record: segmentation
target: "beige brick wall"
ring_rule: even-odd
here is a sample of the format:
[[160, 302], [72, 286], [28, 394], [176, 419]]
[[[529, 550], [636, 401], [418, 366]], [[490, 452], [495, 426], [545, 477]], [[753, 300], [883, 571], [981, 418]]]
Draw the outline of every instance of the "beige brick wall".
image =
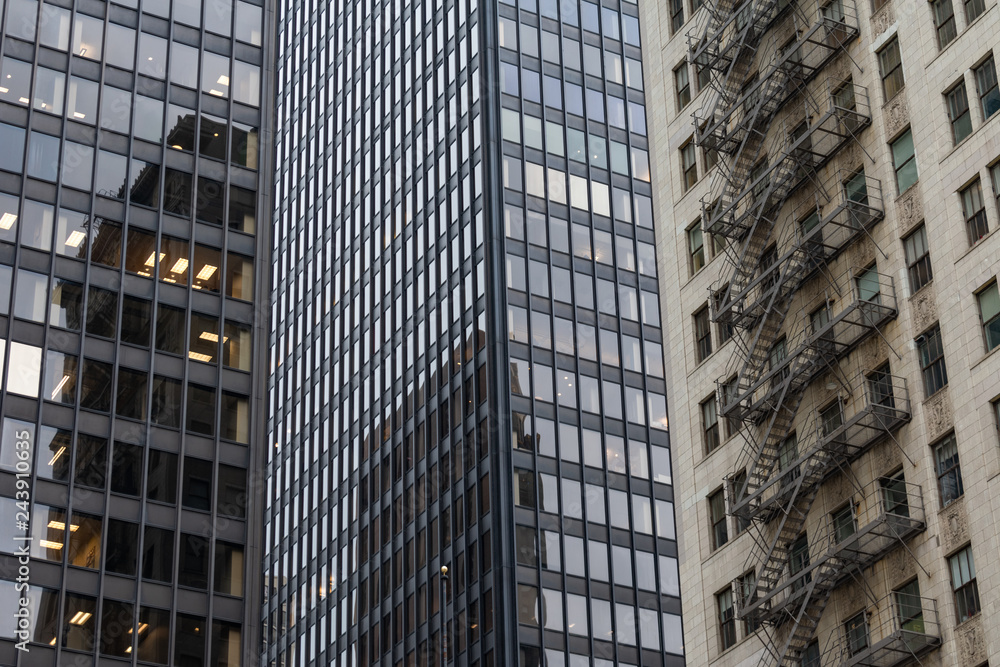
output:
[[[899, 548], [864, 573], [864, 585], [877, 600], [915, 574], [923, 596], [936, 599], [944, 644], [922, 662], [926, 665], [971, 665], [1000, 653], [1000, 593], [1000, 442], [990, 401], [1000, 396], [1000, 350], [987, 355], [974, 292], [1000, 274], [1000, 241], [995, 231], [970, 250], [958, 191], [978, 176], [982, 182], [990, 230], [1000, 227], [997, 204], [987, 167], [1000, 157], [1000, 112], [984, 122], [971, 68], [1000, 45], [1000, 9], [994, 0], [972, 25], [966, 25], [963, 2], [953, 0], [959, 36], [941, 52], [937, 46], [931, 5], [921, 0], [893, 0], [873, 17], [868, 0], [857, 0], [860, 36], [817, 77], [814, 87], [830, 73], [850, 74], [855, 83], [867, 88], [874, 121], [855, 144], [840, 151], [823, 173], [864, 165], [867, 174], [881, 180], [886, 214], [868, 238], [845, 251], [830, 267], [834, 276], [874, 258], [881, 273], [893, 276], [900, 314], [881, 331], [885, 339], [871, 338], [841, 362], [845, 369], [871, 369], [874, 361], [889, 360], [893, 374], [906, 377], [912, 403], [912, 420], [853, 464], [853, 474], [862, 485], [901, 466], [908, 482], [922, 486], [928, 528], [907, 544], [913, 556]], [[641, 3], [646, 89], [657, 213], [660, 278], [667, 340], [665, 344], [678, 519], [686, 652], [689, 665], [757, 665], [761, 638], [746, 637], [721, 654], [714, 595], [751, 566], [749, 536], [739, 536], [712, 553], [707, 498], [736, 467], [743, 438], [733, 438], [705, 457], [698, 406], [733, 365], [733, 343], [720, 347], [713, 325], [714, 354], [697, 365], [691, 315], [707, 301], [710, 287], [719, 277], [724, 257], [715, 258], [694, 277], [689, 269], [685, 230], [700, 217], [700, 198], [708, 196], [718, 169], [706, 174], [699, 150], [699, 182], [686, 193], [682, 188], [679, 148], [694, 134], [691, 116], [703, 103], [691, 68], [692, 103], [678, 110], [672, 70], [686, 58], [688, 32], [698, 31], [703, 11], [690, 16], [690, 1], [685, 1], [686, 24], [674, 36], [670, 32], [669, 2]], [[957, 628], [946, 556], [971, 540], [984, 613]], [[953, 428], [956, 433], [965, 488], [965, 497], [941, 511], [930, 443]], [[940, 323], [949, 378], [949, 387], [927, 400], [924, 395], [914, 337], [936, 320]], [[925, 221], [935, 279], [911, 296], [901, 236]], [[919, 183], [898, 198], [888, 141], [909, 125], [914, 133]], [[861, 583], [838, 588], [828, 604], [817, 636], [823, 648], [845, 619], [868, 605]], [[953, 146], [943, 92], [964, 77], [972, 110], [973, 134], [957, 147]], [[875, 51], [895, 35], [899, 39], [906, 85], [902, 93], [885, 104]], [[824, 484], [809, 516], [808, 532], [852, 490], [842, 476]], [[814, 386], [807, 391], [799, 416], [818, 404], [825, 389]]]

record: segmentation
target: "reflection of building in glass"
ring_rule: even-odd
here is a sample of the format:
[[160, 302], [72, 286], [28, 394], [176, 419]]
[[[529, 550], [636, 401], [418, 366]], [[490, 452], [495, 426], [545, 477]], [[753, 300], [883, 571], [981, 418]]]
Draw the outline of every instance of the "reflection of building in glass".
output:
[[[16, 481], [30, 481], [31, 590], [15, 591], [19, 545], [9, 530], [0, 540], [0, 664], [58, 664], [245, 665], [259, 652], [259, 494], [250, 475], [260, 461], [263, 385], [260, 380], [267, 331], [255, 300], [266, 293], [268, 235], [258, 236], [256, 221], [271, 179], [271, 152], [259, 131], [272, 125], [270, 93], [260, 90], [261, 67], [268, 69], [263, 6], [254, 0], [82, 3], [67, 6], [12, 0], [0, 21], [0, 197], [0, 524], [16, 526]], [[26, 638], [15, 635], [14, 613], [22, 594], [30, 600], [31, 620]], [[15, 651], [20, 639], [28, 640], [29, 654]]]
[[438, 6], [424, 1], [372, 11], [361, 2], [318, 16], [303, 4], [282, 14], [278, 69], [271, 361], [267, 495], [264, 524], [264, 661], [377, 664], [558, 665], [678, 665], [684, 662], [664, 369], [638, 8], [632, 3], [571, 2]]

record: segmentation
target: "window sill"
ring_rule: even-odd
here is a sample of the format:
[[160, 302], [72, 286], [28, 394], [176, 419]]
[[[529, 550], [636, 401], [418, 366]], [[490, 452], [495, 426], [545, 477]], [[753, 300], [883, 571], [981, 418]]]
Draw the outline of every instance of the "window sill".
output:
[[956, 265], [976, 250], [983, 246], [988, 239], [995, 235], [995, 230], [991, 230], [974, 244], [955, 260], [953, 264]]
[[970, 370], [974, 370], [981, 364], [985, 362], [994, 356], [1000, 354], [1000, 345], [987, 352], [970, 366]]
[[919, 295], [923, 292], [930, 286], [932, 286], [934, 282], [933, 278], [924, 283], [918, 290], [913, 292], [907, 297], [908, 301], [913, 301]]
[[[938, 514], [940, 515], [946, 512], [952, 510], [964, 501], [965, 495], [964, 494], [954, 499], [944, 506], [938, 509]], [[940, 501], [940, 495], [939, 498]]]
[[947, 389], [949, 385], [945, 384], [933, 393], [925, 397], [921, 403], [922, 405], [926, 405], [930, 402], [941, 396], [943, 392]]
[[[974, 130], [960, 142], [952, 147], [939, 161], [939, 165], [943, 165], [951, 156], [961, 148], [965, 146], [968, 142], [985, 128], [989, 126], [996, 118], [1000, 117], [1000, 112], [994, 112], [994, 114], [984, 121], [979, 127]], [[981, 104], [978, 108], [980, 114], [982, 111]]]

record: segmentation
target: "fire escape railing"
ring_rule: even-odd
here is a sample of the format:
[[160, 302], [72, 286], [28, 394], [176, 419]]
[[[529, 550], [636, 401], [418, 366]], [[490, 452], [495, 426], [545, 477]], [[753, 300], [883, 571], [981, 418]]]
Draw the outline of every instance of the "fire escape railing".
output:
[[828, 667], [897, 667], [907, 664], [920, 664], [920, 658], [941, 645], [942, 639], [936, 600], [902, 592], [896, 591], [875, 603], [859, 623], [846, 627], [837, 628], [831, 636], [824, 651], [825, 658], [824, 663]]
[[775, 468], [765, 482], [752, 491], [734, 486], [730, 488], [730, 497], [735, 499], [729, 511], [741, 521], [746, 522], [756, 518], [766, 521], [787, 508], [795, 493], [809, 491], [842, 466], [856, 459], [881, 438], [894, 432], [911, 418], [911, 405], [905, 378], [878, 373], [858, 373], [822, 414], [817, 410], [808, 416], [803, 426], [794, 432], [795, 445], [793, 454], [777, 460]]
[[918, 485], [882, 478], [863, 488], [858, 503], [848, 507], [847, 519], [836, 522], [829, 516], [825, 517], [820, 527], [808, 540], [808, 558], [801, 558], [794, 572], [789, 564], [781, 583], [762, 596], [755, 587], [745, 588], [742, 578], [733, 582], [738, 617], [749, 622], [778, 624], [791, 617], [806, 600], [811, 588], [812, 595], [831, 590], [852, 573], [872, 565], [909, 538], [927, 529], [921, 489]]
[[[867, 91], [848, 80], [817, 82], [822, 69], [858, 35], [858, 18], [852, 1], [708, 0], [694, 33], [689, 36], [689, 62], [710, 78], [703, 105], [695, 115], [697, 143], [721, 157], [709, 194], [702, 201], [702, 227], [706, 233], [727, 238], [728, 268], [710, 303], [713, 321], [732, 328], [739, 363], [720, 388], [721, 411], [730, 423], [742, 423], [747, 444], [739, 459], [744, 481], [733, 492], [740, 520], [755, 524], [760, 538], [754, 551], [756, 578], [752, 594], [770, 609], [789, 554], [789, 546], [800, 534], [820, 482], [832, 469], [909, 417], [909, 396], [880, 370], [881, 386], [893, 389], [887, 403], [861, 390], [862, 405], [843, 399], [852, 416], [835, 426], [826, 418], [805, 430], [797, 477], [783, 472], [781, 450], [791, 432], [808, 383], [834, 366], [851, 348], [897, 314], [892, 278], [869, 271], [850, 272], [830, 282], [818, 303], [804, 306], [787, 327], [785, 320], [802, 285], [841, 252], [883, 216], [879, 183], [862, 175], [849, 190], [839, 182], [822, 184], [818, 173], [841, 148], [872, 122]], [[779, 664], [793, 664], [801, 650], [804, 637], [812, 637], [826, 598], [816, 591], [817, 571], [796, 614], [782, 616], [794, 621], [787, 643], [770, 651]], [[791, 194], [809, 182], [813, 187], [814, 209], [800, 228], [796, 219], [776, 238], [777, 223]], [[895, 400], [905, 403], [905, 410], [897, 411]], [[870, 436], [864, 426], [878, 425]], [[790, 37], [779, 43], [777, 33]]]

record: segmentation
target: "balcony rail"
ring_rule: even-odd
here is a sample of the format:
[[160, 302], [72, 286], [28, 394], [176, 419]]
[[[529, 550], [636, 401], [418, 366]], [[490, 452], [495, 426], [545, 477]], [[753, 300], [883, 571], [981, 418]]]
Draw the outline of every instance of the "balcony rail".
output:
[[[712, 317], [717, 323], [749, 329], [764, 316], [770, 304], [796, 290], [820, 264], [834, 259], [840, 252], [884, 217], [884, 205], [880, 180], [871, 177], [838, 171], [829, 180], [826, 186], [817, 190], [813, 198], [799, 206], [792, 214], [793, 223], [788, 225], [775, 246], [786, 249], [778, 258], [755, 274], [754, 267], [734, 261], [726, 276], [713, 286], [714, 293], [723, 295], [712, 307]], [[839, 191], [839, 203], [830, 207], [821, 193]], [[810, 226], [810, 212], [815, 216]]]
[[769, 148], [762, 155], [776, 158], [757, 174], [756, 156], [741, 156], [731, 165], [722, 164], [713, 180], [710, 195], [702, 200], [703, 229], [707, 232], [737, 239], [742, 238], [758, 218], [771, 216], [789, 194], [805, 179], [828, 160], [850, 139], [871, 122], [871, 111], [866, 89], [849, 82], [828, 80], [822, 86], [818, 97], [806, 90], [800, 93], [801, 113], [794, 114], [795, 121], [787, 119], [770, 125], [775, 129]]
[[844, 464], [855, 460], [880, 438], [897, 429], [911, 418], [911, 404], [905, 378], [877, 371], [858, 373], [851, 382], [845, 383], [844, 389], [835, 401], [812, 413], [803, 426], [792, 434], [794, 445], [759, 455], [742, 488], [732, 490], [728, 497], [741, 499], [733, 503], [731, 511], [739, 520], [768, 519], [788, 506], [796, 494], [805, 492], [822, 481]]
[[829, 667], [894, 667], [919, 661], [919, 658], [940, 646], [942, 634], [935, 599], [897, 591], [876, 602], [874, 611], [867, 615], [859, 625], [840, 626], [830, 637], [823, 655], [828, 656], [824, 663]]
[[[807, 558], [799, 557], [799, 566], [794, 573], [786, 568], [784, 579], [772, 586], [770, 582], [757, 581], [754, 589], [736, 591], [737, 613], [741, 619], [775, 624], [784, 617], [793, 616], [806, 600], [812, 582], [814, 588], [831, 589], [841, 583], [850, 573], [871, 566], [904, 541], [927, 528], [921, 487], [895, 478], [882, 478], [864, 486], [858, 503], [847, 508], [850, 514], [827, 515], [809, 541]], [[741, 586], [738, 579], [733, 586]]]
[[777, 339], [766, 356], [757, 363], [737, 358], [733, 364], [739, 368], [735, 385], [720, 384], [720, 405], [726, 418], [754, 422], [776, 409], [775, 401], [784, 394], [784, 383], [791, 382], [802, 387], [827, 368], [827, 361], [840, 357], [865, 337], [897, 314], [897, 302], [892, 277], [872, 271], [850, 269], [803, 308], [784, 337]]

